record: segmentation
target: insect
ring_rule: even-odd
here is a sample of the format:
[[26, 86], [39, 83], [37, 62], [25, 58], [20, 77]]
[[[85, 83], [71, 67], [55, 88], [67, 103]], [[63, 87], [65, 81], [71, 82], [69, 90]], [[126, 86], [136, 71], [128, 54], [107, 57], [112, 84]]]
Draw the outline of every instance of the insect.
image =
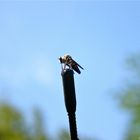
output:
[[64, 55], [63, 57], [59, 57], [60, 63], [62, 64], [63, 62], [64, 66], [64, 68], [62, 67], [63, 70], [67, 69], [66, 68], [67, 65], [70, 69], [72, 69], [78, 73], [79, 75], [81, 72], [79, 68], [84, 69], [84, 68], [79, 65], [76, 61], [74, 61], [70, 55]]

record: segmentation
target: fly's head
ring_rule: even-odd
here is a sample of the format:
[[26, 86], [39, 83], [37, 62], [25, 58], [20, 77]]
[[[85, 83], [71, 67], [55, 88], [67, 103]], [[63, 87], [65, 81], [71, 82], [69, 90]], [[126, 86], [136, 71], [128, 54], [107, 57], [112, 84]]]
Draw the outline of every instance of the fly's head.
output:
[[60, 57], [59, 58], [60, 63], [63, 63], [63, 59], [64, 58]]

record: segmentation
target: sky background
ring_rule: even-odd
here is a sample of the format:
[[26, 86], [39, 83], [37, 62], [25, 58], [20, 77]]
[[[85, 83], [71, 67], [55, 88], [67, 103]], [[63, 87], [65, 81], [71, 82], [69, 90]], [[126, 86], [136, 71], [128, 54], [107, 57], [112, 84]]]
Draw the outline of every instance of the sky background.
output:
[[87, 1], [47, 1], [23, 1], [0, 1], [0, 99], [12, 103], [24, 113], [30, 121], [31, 116], [31, 112], [34, 107], [39, 107], [43, 113], [46, 130], [50, 135], [55, 135], [62, 128], [69, 130], [68, 120], [64, 104], [62, 81], [60, 73], [61, 73], [61, 67], [57, 57], [67, 54], [71, 55], [85, 70], [79, 75], [75, 72], [75, 81], [77, 101], [77, 125], [79, 135], [99, 138], [99, 140], [122, 140], [127, 130], [127, 125], [129, 117], [125, 111], [121, 110], [112, 95], [124, 85], [129, 75], [125, 62], [125, 61], [128, 56], [140, 51], [140, 1]]

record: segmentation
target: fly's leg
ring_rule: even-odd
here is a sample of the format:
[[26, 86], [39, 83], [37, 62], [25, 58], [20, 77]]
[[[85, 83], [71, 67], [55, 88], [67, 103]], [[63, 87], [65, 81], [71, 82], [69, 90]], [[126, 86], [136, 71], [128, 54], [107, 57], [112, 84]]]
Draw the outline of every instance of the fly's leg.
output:
[[61, 62], [61, 67], [62, 71], [64, 71], [63, 64]]
[[66, 64], [64, 64], [64, 69], [63, 70], [67, 69], [66, 68]]

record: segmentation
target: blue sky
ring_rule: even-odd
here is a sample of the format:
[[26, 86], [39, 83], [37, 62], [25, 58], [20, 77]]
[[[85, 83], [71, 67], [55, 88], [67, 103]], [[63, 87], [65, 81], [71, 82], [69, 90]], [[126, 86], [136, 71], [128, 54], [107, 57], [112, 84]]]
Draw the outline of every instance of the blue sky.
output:
[[52, 135], [58, 132], [60, 128], [65, 128], [69, 130], [68, 121], [64, 104], [62, 83], [61, 78], [61, 68], [58, 61], [58, 57], [68, 53], [86, 69], [80, 74], [82, 75], [75, 74], [75, 78], [77, 102], [77, 121], [78, 133], [83, 136], [97, 137], [101, 140], [122, 140], [127, 129], [128, 115], [118, 107], [116, 100], [111, 97], [113, 93], [125, 84], [125, 80], [128, 75], [125, 65], [125, 59], [130, 55], [136, 52], [140, 51], [140, 26], [140, 1], [88, 1], [52, 1], [28, 1], [30, 2], [24, 1], [0, 1], [0, 86], [0, 99], [5, 100], [12, 103], [22, 110], [28, 118], [30, 118], [32, 108], [36, 106], [40, 108], [44, 114], [47, 131]]

